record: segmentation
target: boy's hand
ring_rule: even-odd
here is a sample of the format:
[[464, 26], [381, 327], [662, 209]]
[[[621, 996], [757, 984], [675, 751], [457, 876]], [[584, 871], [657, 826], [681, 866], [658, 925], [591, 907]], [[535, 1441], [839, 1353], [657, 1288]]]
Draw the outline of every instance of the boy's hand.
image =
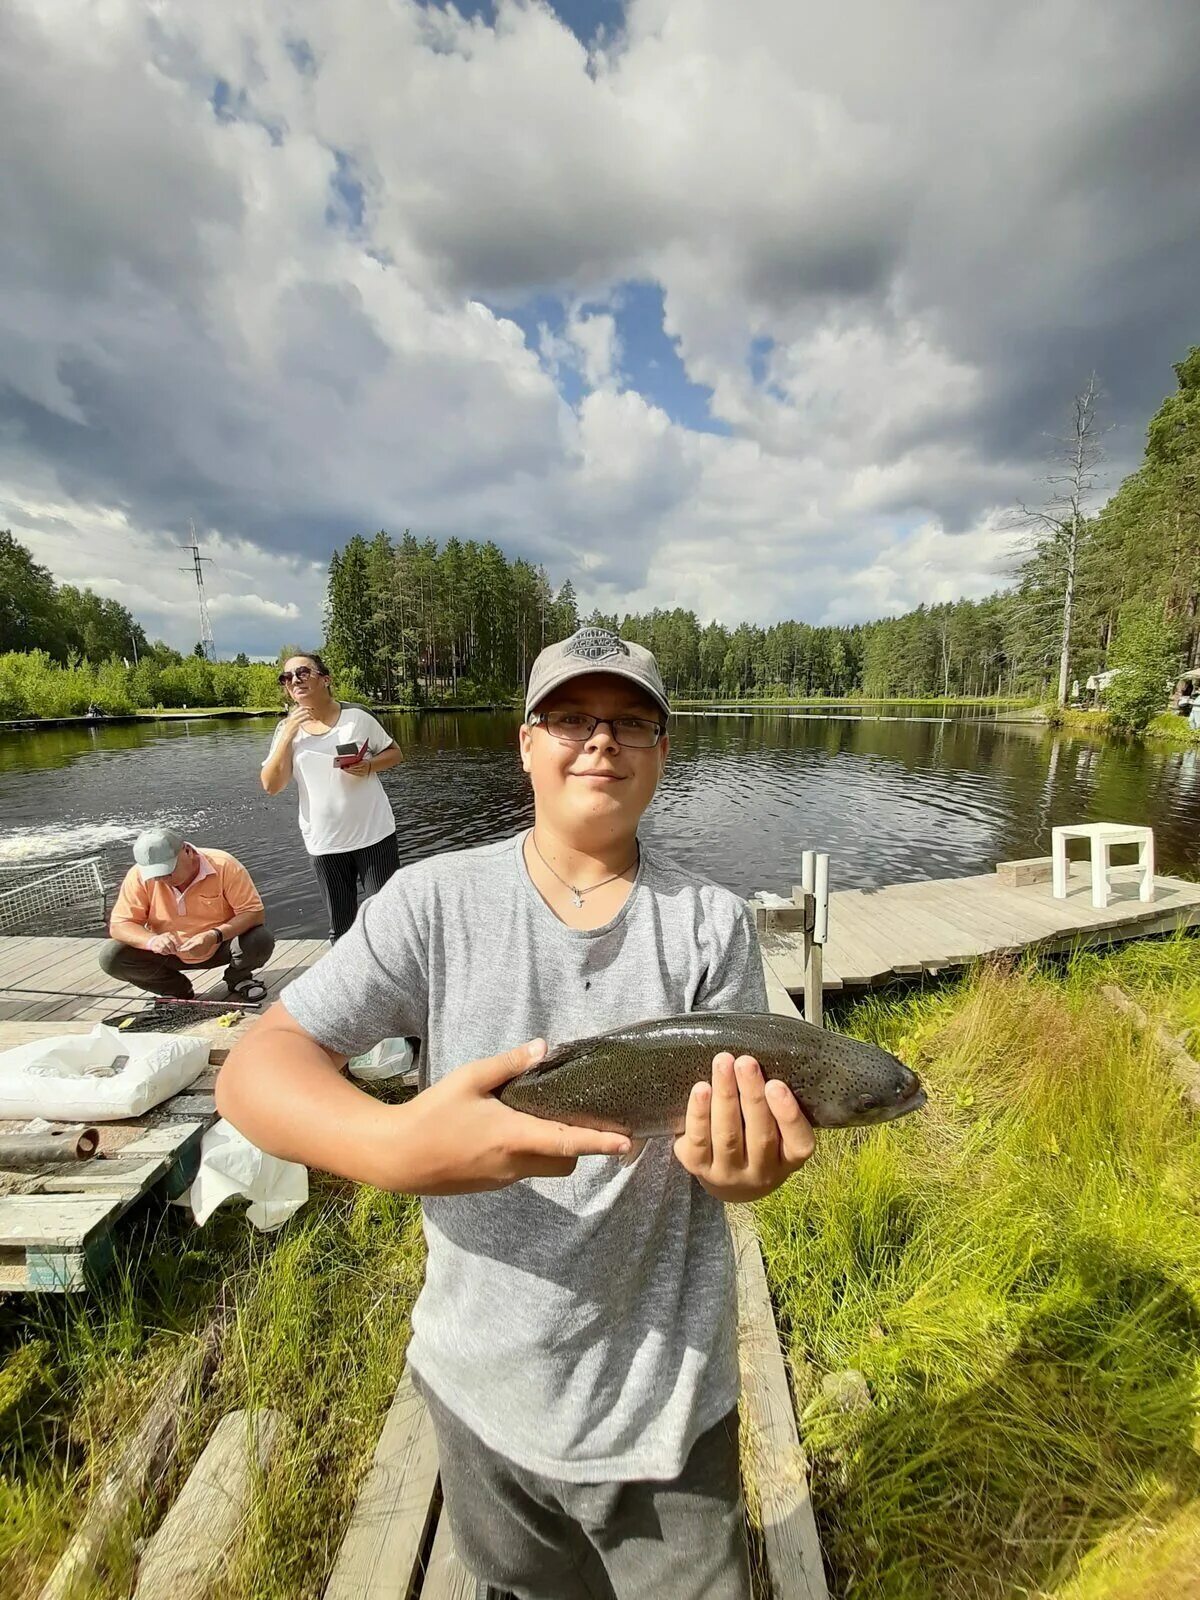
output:
[[580, 1154], [624, 1155], [631, 1141], [623, 1135], [570, 1126], [514, 1111], [496, 1098], [494, 1091], [538, 1062], [545, 1052], [545, 1041], [535, 1040], [499, 1055], [462, 1065], [403, 1107], [406, 1123], [404, 1168], [395, 1187], [411, 1193], [437, 1195], [477, 1192], [501, 1188], [526, 1177], [570, 1175]]
[[778, 1187], [812, 1155], [816, 1143], [813, 1130], [788, 1087], [777, 1079], [765, 1084], [759, 1063], [748, 1054], [735, 1058], [727, 1052], [714, 1056], [711, 1083], [696, 1083], [689, 1100], [684, 1131], [674, 1142], [675, 1157], [715, 1198], [728, 1203], [757, 1200]]

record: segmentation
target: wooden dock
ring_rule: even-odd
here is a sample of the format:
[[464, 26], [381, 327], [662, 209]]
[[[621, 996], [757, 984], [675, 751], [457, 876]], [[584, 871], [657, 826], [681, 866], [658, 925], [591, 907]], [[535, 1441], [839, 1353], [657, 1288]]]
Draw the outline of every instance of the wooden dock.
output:
[[[94, 1159], [49, 1170], [21, 1181], [16, 1191], [0, 1195], [0, 1293], [79, 1292], [113, 1263], [119, 1223], [141, 1202], [165, 1205], [189, 1187], [196, 1173], [202, 1137], [216, 1119], [213, 1093], [216, 1071], [240, 1029], [219, 1026], [216, 1013], [185, 1030], [211, 1038], [208, 1069], [187, 1088], [140, 1118], [99, 1124], [100, 1148]], [[98, 938], [0, 938], [0, 1048], [58, 1035], [89, 1032], [96, 1022], [149, 1001], [145, 993], [107, 978], [98, 966]], [[271, 997], [325, 948], [324, 941], [280, 941], [263, 976]], [[197, 997], [225, 995], [219, 969], [195, 974]], [[0, 1120], [0, 1131], [16, 1131], [23, 1122]]]
[[[1049, 881], [1011, 886], [995, 873], [955, 879], [929, 880], [831, 893], [822, 979], [825, 993], [860, 990], [968, 966], [979, 959], [1031, 950], [1057, 954], [1200, 926], [1200, 883], [1164, 876], [1156, 876], [1154, 900], [1139, 900], [1136, 868], [1114, 868], [1111, 874], [1112, 898], [1104, 910], [1093, 907], [1087, 863], [1071, 864], [1066, 899], [1053, 899]], [[780, 984], [793, 996], [804, 993], [803, 934], [792, 929], [768, 929], [759, 934], [764, 956]]]
[[[1057, 954], [1200, 925], [1200, 883], [1158, 876], [1152, 901], [1138, 899], [1137, 869], [1113, 869], [1111, 902], [1103, 909], [1093, 907], [1088, 869], [1081, 863], [1070, 872], [1066, 899], [1054, 899], [1048, 881], [1014, 883], [994, 874], [831, 893], [822, 977], [823, 993], [858, 990], [969, 966], [978, 959], [1032, 950]], [[217, 1058], [206, 1077], [141, 1120], [104, 1126], [100, 1158], [40, 1180], [40, 1188], [0, 1197], [0, 1292], [27, 1289], [77, 1289], [112, 1257], [112, 1228], [151, 1189], [166, 1199], [183, 1191], [194, 1175], [201, 1138], [216, 1117], [211, 1090]], [[106, 977], [98, 966], [98, 939], [50, 937], [0, 939], [0, 1047], [55, 1033], [80, 1031], [147, 997]], [[786, 913], [760, 932], [771, 1006], [783, 1010], [804, 990], [803, 934]], [[281, 940], [265, 973], [269, 998], [326, 950], [324, 940]], [[224, 995], [218, 969], [194, 974], [197, 997]], [[237, 1036], [207, 1020], [192, 1032], [209, 1032], [219, 1053]]]

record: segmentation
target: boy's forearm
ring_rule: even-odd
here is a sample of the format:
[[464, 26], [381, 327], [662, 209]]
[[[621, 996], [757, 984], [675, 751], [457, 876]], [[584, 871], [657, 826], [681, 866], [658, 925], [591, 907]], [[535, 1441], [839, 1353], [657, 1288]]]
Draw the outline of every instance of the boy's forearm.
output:
[[382, 1105], [341, 1074], [342, 1061], [310, 1039], [272, 1023], [268, 1014], [233, 1047], [215, 1085], [217, 1111], [253, 1143], [273, 1155], [364, 1183], [395, 1187], [396, 1161], [384, 1157], [403, 1135], [396, 1114], [405, 1108]]

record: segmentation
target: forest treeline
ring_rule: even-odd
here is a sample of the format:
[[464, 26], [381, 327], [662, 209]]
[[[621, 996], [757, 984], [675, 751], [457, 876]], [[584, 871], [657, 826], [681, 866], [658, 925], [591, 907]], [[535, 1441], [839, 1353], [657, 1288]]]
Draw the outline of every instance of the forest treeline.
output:
[[[554, 588], [544, 568], [505, 554], [494, 542], [355, 535], [331, 557], [325, 617], [325, 646], [343, 692], [381, 703], [492, 703], [517, 696], [537, 651], [585, 621], [614, 628], [655, 650], [670, 692], [679, 698], [825, 696], [909, 697], [1014, 695], [1045, 699], [1054, 688], [1060, 644], [1069, 530], [1041, 519], [1008, 588], [982, 600], [937, 604], [861, 625], [825, 626], [796, 621], [730, 626], [677, 607], [639, 614], [582, 614], [570, 581]], [[1175, 367], [1177, 386], [1149, 423], [1143, 462], [1098, 512], [1075, 531], [1070, 675], [1081, 681], [1106, 666], [1143, 663], [1152, 684], [1179, 667], [1200, 663], [1200, 346]], [[277, 698], [272, 667], [248, 662], [210, 663], [149, 641], [126, 607], [54, 580], [9, 533], [0, 533], [0, 715], [55, 715], [81, 699], [109, 710], [156, 706], [273, 704]], [[37, 664], [19, 658], [38, 651]]]
[[[654, 649], [669, 689], [677, 696], [765, 697], [861, 694], [871, 697], [1049, 695], [1058, 670], [1068, 531], [1040, 522], [1009, 588], [985, 599], [923, 606], [896, 617], [852, 626], [823, 626], [788, 620], [768, 627], [703, 622], [689, 609], [580, 616], [571, 583], [554, 590], [544, 569], [507, 556], [493, 543], [357, 535], [332, 557], [325, 633], [333, 657], [365, 695], [387, 701], [499, 698], [516, 693], [537, 650], [585, 621], [605, 625]], [[1178, 386], [1149, 424], [1143, 464], [1077, 534], [1070, 668], [1078, 680], [1150, 647], [1168, 669], [1200, 662], [1200, 347], [1175, 367]]]

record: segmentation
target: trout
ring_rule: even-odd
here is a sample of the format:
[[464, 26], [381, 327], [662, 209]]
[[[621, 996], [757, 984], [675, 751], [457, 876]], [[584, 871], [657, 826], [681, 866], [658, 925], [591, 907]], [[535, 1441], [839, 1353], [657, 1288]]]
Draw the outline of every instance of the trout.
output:
[[923, 1106], [927, 1099], [917, 1076], [895, 1057], [876, 1045], [773, 1013], [695, 1013], [646, 1021], [560, 1045], [535, 1066], [500, 1089], [499, 1099], [512, 1109], [559, 1122], [621, 1133], [639, 1139], [682, 1132], [691, 1089], [698, 1081], [710, 1081], [712, 1058], [721, 1051], [754, 1056], [766, 1077], [786, 1082], [812, 1126], [826, 1128], [866, 1126], [893, 1120]]

